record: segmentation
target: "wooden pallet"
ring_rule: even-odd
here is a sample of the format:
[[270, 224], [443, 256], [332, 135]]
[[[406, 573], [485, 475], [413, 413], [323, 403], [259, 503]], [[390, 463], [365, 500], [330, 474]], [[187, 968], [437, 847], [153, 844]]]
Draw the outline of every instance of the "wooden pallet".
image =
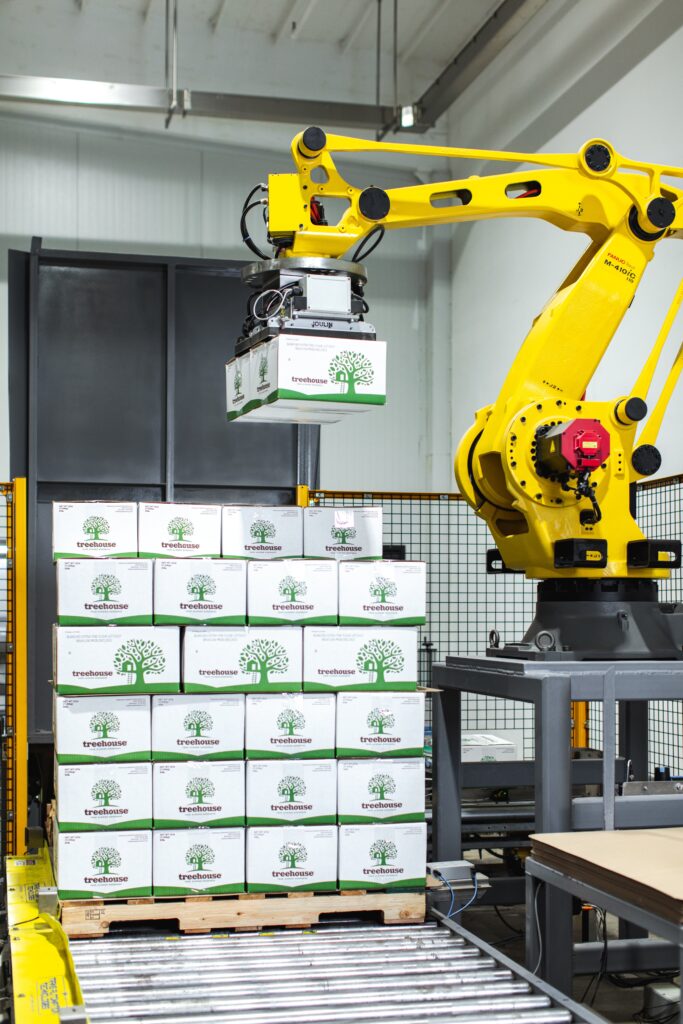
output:
[[67, 900], [61, 902], [61, 923], [69, 938], [91, 938], [106, 935], [114, 922], [176, 921], [181, 932], [202, 934], [215, 929], [234, 929], [238, 931], [256, 931], [266, 927], [306, 928], [319, 923], [322, 915], [372, 913], [386, 924], [422, 923], [425, 919], [426, 903], [425, 893], [391, 892], [369, 892], [358, 890], [335, 894], [309, 893], [248, 894], [217, 896], [198, 895], [176, 898], [145, 898], [122, 900]]

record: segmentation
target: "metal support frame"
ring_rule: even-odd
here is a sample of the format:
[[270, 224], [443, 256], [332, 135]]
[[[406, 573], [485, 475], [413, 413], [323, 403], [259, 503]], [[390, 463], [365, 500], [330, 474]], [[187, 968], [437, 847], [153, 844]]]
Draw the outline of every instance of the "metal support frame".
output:
[[4, 854], [11, 855], [21, 854], [25, 849], [28, 818], [28, 783], [27, 766], [28, 758], [27, 579], [27, 492], [26, 479], [21, 478], [0, 487], [7, 503], [7, 613], [4, 772]]

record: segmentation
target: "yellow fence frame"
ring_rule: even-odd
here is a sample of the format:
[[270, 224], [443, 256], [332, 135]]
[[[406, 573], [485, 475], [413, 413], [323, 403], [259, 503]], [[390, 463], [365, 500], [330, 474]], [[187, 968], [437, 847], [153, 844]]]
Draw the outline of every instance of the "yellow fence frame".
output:
[[12, 483], [0, 485], [7, 507], [7, 631], [5, 737], [5, 854], [18, 855], [25, 851], [28, 814], [28, 659], [27, 624], [28, 599], [27, 590], [27, 493], [26, 478], [17, 478]]

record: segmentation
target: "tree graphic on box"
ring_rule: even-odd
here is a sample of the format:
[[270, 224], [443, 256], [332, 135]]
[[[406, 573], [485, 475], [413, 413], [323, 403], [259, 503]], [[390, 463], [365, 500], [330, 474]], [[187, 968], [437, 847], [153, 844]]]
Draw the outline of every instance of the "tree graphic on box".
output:
[[150, 674], [161, 674], [165, 668], [166, 662], [162, 648], [151, 640], [132, 639], [127, 641], [119, 647], [114, 656], [114, 666], [117, 672], [128, 676], [128, 682], [141, 686], [146, 683], [146, 676]]
[[371, 858], [375, 861], [376, 866], [386, 866], [389, 859], [394, 859], [397, 854], [396, 845], [390, 841], [382, 839], [378, 839], [371, 845], [369, 853]]
[[90, 731], [94, 733], [98, 733], [100, 739], [107, 739], [110, 735], [110, 733], [114, 733], [118, 731], [120, 727], [120, 722], [118, 716], [112, 712], [105, 711], [101, 711], [92, 716], [89, 723]]
[[287, 842], [279, 849], [279, 858], [280, 862], [286, 864], [290, 869], [294, 869], [301, 863], [306, 862], [308, 856], [306, 848], [303, 844], [295, 842]]
[[108, 534], [110, 530], [109, 522], [104, 517], [94, 515], [87, 517], [83, 524], [83, 531], [90, 539], [95, 541], [100, 540], [102, 536]]
[[167, 527], [168, 533], [175, 538], [178, 542], [182, 542], [187, 536], [191, 536], [194, 532], [194, 525], [190, 520], [184, 517], [178, 516], [170, 520]]
[[96, 781], [91, 790], [91, 795], [94, 800], [98, 802], [99, 806], [105, 808], [110, 806], [113, 800], [118, 800], [121, 796], [121, 788], [115, 780], [111, 779], [104, 779]]
[[215, 789], [213, 782], [209, 779], [205, 777], [194, 777], [187, 783], [185, 791], [187, 797], [194, 802], [195, 806], [203, 805], [206, 798], [214, 797]]
[[303, 729], [305, 725], [305, 717], [300, 711], [294, 708], [286, 708], [277, 716], [277, 727], [287, 736], [294, 736], [297, 730]]
[[258, 676], [258, 685], [268, 686], [271, 674], [281, 674], [287, 671], [289, 661], [285, 647], [277, 641], [265, 639], [256, 639], [247, 644], [243, 649], [240, 655], [239, 662], [240, 669], [254, 677]]
[[200, 872], [204, 870], [205, 866], [214, 863], [215, 857], [214, 852], [207, 844], [193, 844], [187, 851], [185, 859], [187, 864], [193, 868], [196, 872]]
[[372, 776], [369, 781], [368, 788], [369, 793], [377, 800], [382, 801], [386, 799], [387, 795], [395, 793], [396, 789], [395, 781], [389, 774], [379, 773]]
[[216, 591], [216, 585], [214, 580], [209, 574], [196, 574], [189, 578], [187, 585], [187, 592], [194, 602], [203, 602], [208, 596], [215, 595]]
[[111, 574], [100, 574], [93, 579], [91, 586], [91, 592], [96, 599], [101, 602], [108, 602], [112, 596], [120, 594], [122, 589], [121, 584], [118, 578]]
[[268, 375], [268, 362], [266, 354], [262, 354], [259, 361], [258, 373], [260, 382], [262, 384], [264, 384]]
[[119, 852], [115, 848], [107, 847], [100, 847], [93, 852], [91, 859], [91, 865], [100, 875], [110, 875], [112, 872], [111, 868], [119, 868], [121, 865], [121, 857]]
[[382, 576], [378, 576], [372, 582], [369, 589], [370, 595], [379, 603], [384, 604], [388, 602], [388, 598], [397, 596], [397, 587], [394, 581]]
[[289, 803], [294, 803], [296, 799], [304, 796], [306, 792], [306, 788], [303, 778], [296, 776], [285, 776], [280, 781], [278, 785], [278, 794]]
[[361, 353], [345, 350], [334, 357], [330, 363], [328, 374], [331, 381], [345, 385], [345, 393], [350, 396], [356, 395], [356, 387], [360, 384], [370, 385], [374, 379], [374, 372], [371, 361]]
[[398, 673], [403, 669], [405, 662], [403, 652], [397, 643], [389, 639], [375, 638], [366, 642], [359, 650], [356, 661], [357, 668], [362, 672], [367, 672], [375, 678], [371, 681], [377, 685], [383, 685], [386, 681], [386, 673]]
[[394, 715], [387, 709], [375, 708], [368, 714], [367, 721], [368, 726], [374, 731], [375, 735], [383, 735], [387, 731], [393, 727], [395, 720]]
[[349, 541], [356, 537], [356, 529], [351, 527], [347, 527], [333, 526], [331, 530], [331, 537], [340, 545], [347, 545]]
[[305, 582], [296, 580], [290, 574], [280, 581], [279, 588], [279, 592], [282, 597], [287, 599], [291, 603], [296, 603], [296, 601], [307, 593], [307, 587]]
[[253, 539], [257, 540], [259, 544], [265, 545], [268, 540], [276, 537], [276, 528], [273, 522], [263, 519], [257, 519], [252, 522], [250, 529], [250, 534]]
[[236, 397], [240, 394], [242, 386], [243, 380], [242, 374], [240, 369], [237, 366], [234, 373], [233, 383], [234, 393]]
[[205, 731], [210, 731], [213, 726], [213, 720], [211, 716], [207, 711], [200, 709], [196, 709], [191, 711], [185, 716], [183, 724], [186, 731], [190, 733], [196, 738], [202, 737]]

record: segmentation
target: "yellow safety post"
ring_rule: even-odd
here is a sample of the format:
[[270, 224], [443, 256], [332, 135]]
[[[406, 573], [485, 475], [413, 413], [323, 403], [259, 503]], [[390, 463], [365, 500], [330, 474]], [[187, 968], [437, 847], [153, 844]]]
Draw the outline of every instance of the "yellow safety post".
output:
[[308, 507], [309, 503], [309, 487], [306, 485], [297, 485], [296, 492], [296, 505], [300, 507]]
[[584, 701], [576, 701], [571, 704], [572, 725], [571, 736], [572, 747], [577, 748], [587, 748], [589, 745], [589, 717], [588, 702]]

